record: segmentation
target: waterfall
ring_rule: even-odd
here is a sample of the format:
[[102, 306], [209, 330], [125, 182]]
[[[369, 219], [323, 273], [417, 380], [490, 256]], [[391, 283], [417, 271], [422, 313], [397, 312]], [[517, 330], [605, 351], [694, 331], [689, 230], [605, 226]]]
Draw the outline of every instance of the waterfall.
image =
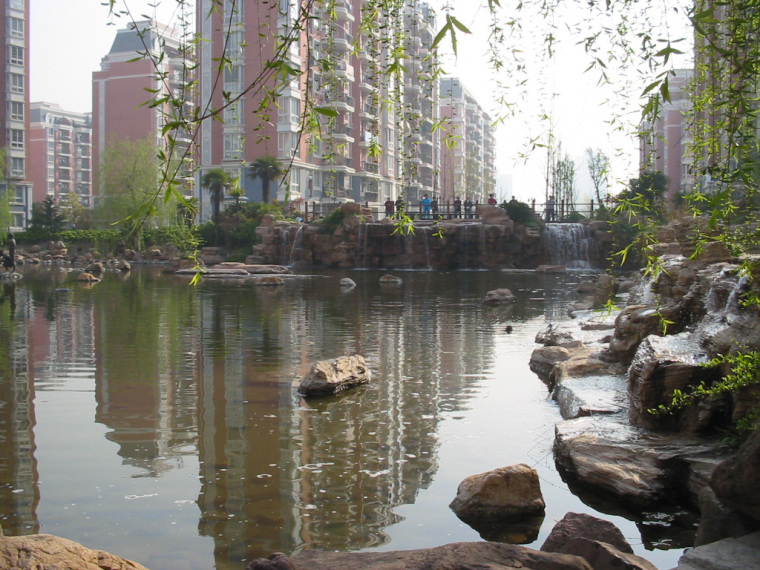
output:
[[298, 251], [302, 249], [303, 237], [303, 226], [299, 226], [294, 237], [293, 244], [291, 248], [289, 260], [287, 265], [292, 267], [295, 262], [295, 255]]
[[423, 239], [426, 259], [427, 269], [432, 269], [430, 261], [429, 243], [428, 241], [427, 228], [423, 227], [422, 229], [421, 227]]
[[586, 227], [579, 223], [547, 223], [543, 233], [544, 250], [551, 265], [563, 265], [569, 268], [584, 269], [591, 268], [591, 254], [594, 248], [594, 242], [587, 234]]
[[463, 239], [465, 248], [464, 257], [464, 269], [468, 269], [469, 257], [469, 224], [466, 224], [463, 226], [464, 230], [464, 235]]

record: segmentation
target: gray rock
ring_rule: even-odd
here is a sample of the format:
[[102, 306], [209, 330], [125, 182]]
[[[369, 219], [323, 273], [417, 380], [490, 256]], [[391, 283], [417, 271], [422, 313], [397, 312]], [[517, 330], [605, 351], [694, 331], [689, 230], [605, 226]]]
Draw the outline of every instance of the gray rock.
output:
[[403, 280], [399, 277], [388, 274], [381, 276], [380, 281], [381, 285], [398, 285], [402, 284]]
[[730, 570], [760, 568], [760, 532], [738, 538], [729, 538], [687, 550], [679, 560], [677, 570]]
[[555, 386], [552, 396], [559, 406], [563, 419], [571, 419], [586, 416], [620, 413], [627, 409], [625, 391], [626, 382], [624, 378], [618, 375], [591, 375], [578, 378], [570, 378], [564, 379]]
[[754, 519], [743, 513], [728, 508], [720, 502], [712, 489], [708, 486], [702, 489], [699, 499], [700, 523], [694, 545], [699, 546], [728, 538], [737, 538], [760, 530], [760, 521]]
[[490, 305], [494, 305], [506, 303], [513, 303], [517, 300], [513, 293], [508, 288], [501, 288], [487, 292], [484, 298], [483, 303]]
[[760, 455], [760, 429], [756, 429], [739, 449], [737, 453], [717, 466], [712, 474], [710, 485], [721, 502], [728, 507], [744, 513], [756, 519], [760, 519]]
[[352, 279], [348, 278], [342, 278], [340, 281], [340, 287], [343, 289], [353, 289], [356, 285], [356, 284]]
[[298, 391], [305, 396], [324, 396], [334, 394], [369, 382], [372, 374], [366, 365], [364, 357], [357, 355], [353, 356], [342, 356], [332, 360], [316, 362], [300, 384]]
[[611, 522], [583, 513], [568, 512], [561, 520], [557, 522], [541, 547], [541, 551], [552, 552], [561, 552], [563, 547], [572, 539], [581, 538], [608, 543], [623, 552], [632, 554], [633, 550], [619, 529]]
[[277, 275], [262, 275], [254, 278], [254, 284], [258, 286], [283, 286], [285, 282], [281, 276]]

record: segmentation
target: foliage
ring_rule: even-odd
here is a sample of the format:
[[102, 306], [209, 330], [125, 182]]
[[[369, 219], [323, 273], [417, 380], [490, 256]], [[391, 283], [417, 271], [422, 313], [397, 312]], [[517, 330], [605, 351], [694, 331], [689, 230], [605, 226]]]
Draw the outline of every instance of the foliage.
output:
[[319, 232], [325, 234], [333, 234], [338, 227], [342, 225], [345, 218], [345, 213], [341, 208], [337, 208], [330, 213], [318, 222], [319, 228]]
[[552, 191], [556, 202], [571, 205], [576, 204], [576, 172], [575, 163], [566, 153], [562, 156], [561, 147], [557, 151], [554, 162], [551, 167]]
[[603, 194], [606, 194], [609, 186], [610, 168], [610, 158], [600, 149], [586, 148], [586, 158], [588, 170], [594, 189], [594, 193], [597, 205], [601, 208], [604, 204]]
[[65, 219], [76, 228], [82, 229], [86, 229], [90, 227], [92, 222], [92, 211], [81, 204], [78, 196], [73, 190], [61, 198], [60, 203], [60, 210]]
[[222, 198], [225, 190], [230, 183], [230, 179], [225, 170], [221, 168], [212, 168], [205, 171], [201, 179], [201, 186], [208, 189], [211, 194], [212, 214], [212, 221], [216, 224], [218, 224]]
[[534, 227], [540, 227], [541, 223], [535, 214], [532, 208], [529, 204], [521, 202], [513, 198], [508, 202], [504, 201], [501, 205], [506, 211], [511, 220], [518, 224]]
[[43, 201], [33, 204], [32, 211], [32, 217], [31, 228], [39, 228], [39, 231], [45, 232], [51, 236], [60, 232], [64, 227], [66, 219], [57, 206], [53, 196], [47, 196]]

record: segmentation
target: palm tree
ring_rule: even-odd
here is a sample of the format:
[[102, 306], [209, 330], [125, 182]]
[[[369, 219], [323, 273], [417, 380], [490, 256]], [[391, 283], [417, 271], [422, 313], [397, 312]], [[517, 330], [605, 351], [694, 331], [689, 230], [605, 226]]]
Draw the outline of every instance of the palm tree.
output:
[[276, 157], [269, 155], [264, 155], [248, 164], [247, 167], [247, 176], [254, 181], [257, 177], [262, 179], [262, 200], [265, 204], [269, 202], [269, 186], [271, 181], [284, 173]]
[[218, 220], [223, 193], [230, 181], [226, 172], [221, 168], [212, 168], [204, 172], [201, 182], [202, 186], [208, 188], [211, 194], [212, 210], [212, 220], [215, 225], [218, 225]]

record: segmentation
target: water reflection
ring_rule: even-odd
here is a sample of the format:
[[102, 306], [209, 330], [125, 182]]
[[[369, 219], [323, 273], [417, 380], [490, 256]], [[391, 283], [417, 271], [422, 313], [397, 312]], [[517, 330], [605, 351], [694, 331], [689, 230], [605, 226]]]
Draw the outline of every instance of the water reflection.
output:
[[[295, 279], [278, 289], [262, 288], [241, 280], [208, 280], [198, 287], [187, 287], [187, 280], [145, 269], [125, 275], [108, 274], [93, 288], [79, 287], [68, 273], [57, 269], [29, 268], [12, 292], [4, 282], [0, 305], [0, 432], [3, 457], [0, 467], [1, 521], [9, 534], [55, 532], [137, 560], [156, 570], [164, 566], [164, 554], [175, 540], [190, 567], [239, 568], [242, 561], [279, 550], [289, 552], [305, 548], [355, 550], [388, 543], [387, 528], [401, 520], [396, 507], [413, 504], [439, 471], [440, 425], [447, 415], [465, 413], [494, 360], [494, 334], [506, 325], [541, 316], [557, 318], [568, 295], [567, 277], [482, 272], [401, 272], [401, 287], [380, 287], [379, 273], [368, 271]], [[294, 389], [314, 361], [343, 354], [364, 354], [374, 377], [370, 385], [335, 398], [303, 401]], [[69, 461], [87, 460], [99, 469], [67, 465], [65, 454], [56, 446], [61, 428], [56, 408], [66, 392], [66, 417], [77, 421], [66, 435], [77, 451]], [[482, 298], [487, 289], [509, 286], [521, 301], [510, 307], [483, 307]], [[119, 522], [123, 543], [90, 521], [95, 514]], [[60, 471], [76, 473], [70, 498]], [[348, 274], [358, 285], [342, 292], [337, 281]], [[130, 516], [136, 497], [143, 498], [141, 516]], [[208, 539], [213, 543], [213, 561], [203, 558]], [[197, 503], [195, 512], [180, 507], [190, 501]]]

